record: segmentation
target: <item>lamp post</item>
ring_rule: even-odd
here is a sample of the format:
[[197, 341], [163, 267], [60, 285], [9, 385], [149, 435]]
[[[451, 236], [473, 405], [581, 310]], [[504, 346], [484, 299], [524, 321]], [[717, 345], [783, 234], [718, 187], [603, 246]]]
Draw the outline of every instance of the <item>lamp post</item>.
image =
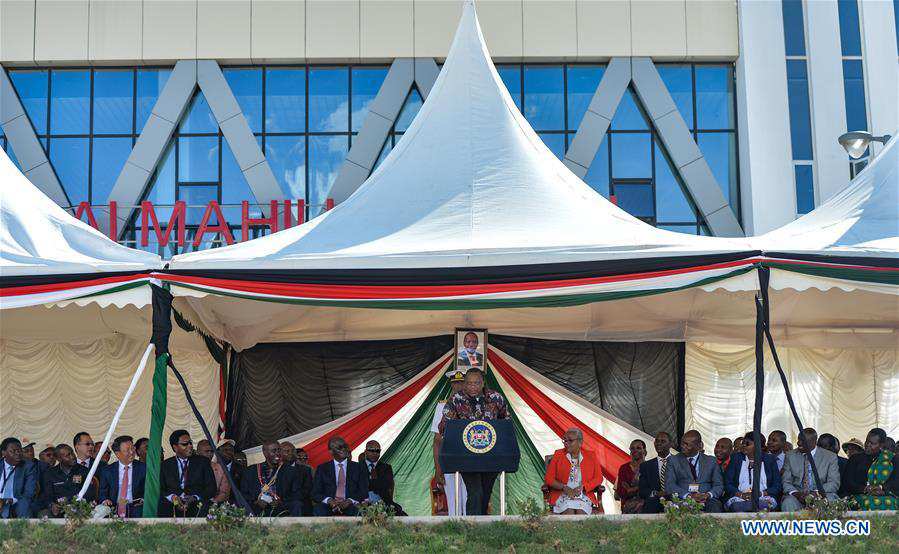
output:
[[876, 136], [866, 131], [853, 131], [842, 134], [838, 138], [838, 142], [847, 152], [852, 159], [859, 159], [864, 153], [871, 142], [877, 142], [885, 144], [890, 140], [891, 135]]

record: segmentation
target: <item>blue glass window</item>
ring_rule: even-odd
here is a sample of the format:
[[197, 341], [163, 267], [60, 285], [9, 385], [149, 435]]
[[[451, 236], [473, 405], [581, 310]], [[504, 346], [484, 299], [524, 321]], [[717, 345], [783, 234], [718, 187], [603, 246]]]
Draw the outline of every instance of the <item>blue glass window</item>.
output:
[[305, 162], [306, 156], [306, 139], [302, 136], [268, 136], [266, 140], [266, 157], [285, 197], [294, 200], [306, 198], [306, 166]]
[[556, 133], [540, 133], [539, 136], [550, 150], [560, 159], [564, 158], [566, 149], [565, 140], [565, 135]]
[[130, 70], [97, 70], [94, 74], [94, 87], [93, 130], [94, 134], [132, 134], [134, 111], [134, 72]]
[[233, 69], [223, 69], [224, 76], [230, 87], [252, 132], [257, 133], [262, 132], [262, 70], [245, 68]]
[[848, 131], [868, 130], [864, 78], [862, 60], [843, 60], [843, 67], [844, 89], [846, 105], [846, 119]]
[[52, 141], [52, 146], [50, 150], [50, 160], [65, 190], [70, 202], [74, 205], [90, 200], [89, 195], [89, 138], [57, 138]]
[[649, 126], [646, 118], [638, 104], [637, 96], [629, 86], [623, 95], [620, 103], [612, 119], [610, 128], [614, 130], [648, 130]]
[[148, 119], [153, 108], [171, 73], [171, 70], [165, 69], [139, 69], [136, 76], [137, 82], [136, 113], [136, 126], [138, 133], [142, 130]]
[[346, 136], [309, 136], [309, 201], [310, 205], [309, 216], [313, 217], [323, 211], [325, 203], [340, 166], [348, 152], [348, 141]]
[[814, 189], [813, 169], [811, 165], [794, 165], [797, 206], [797, 213], [804, 214], [813, 210], [815, 206]]
[[793, 160], [812, 160], [812, 143], [808, 80], [805, 60], [786, 60], [792, 152]]
[[521, 75], [522, 67], [519, 65], [497, 65], [497, 71], [511, 96], [517, 107], [521, 110]]
[[625, 184], [617, 183], [614, 188], [617, 205], [635, 217], [651, 218], [655, 217], [654, 201], [653, 194], [653, 186], [649, 183], [629, 183]]
[[194, 136], [192, 137], [179, 137], [178, 142], [178, 178], [180, 182], [217, 182], [219, 178], [219, 136]]
[[862, 53], [859, 21], [858, 0], [837, 0], [838, 8], [841, 50], [843, 56], [861, 56]]
[[187, 110], [186, 114], [182, 119], [179, 129], [179, 133], [217, 133], [219, 129], [218, 124], [214, 116], [202, 91], [198, 91], [195, 95]]
[[568, 129], [577, 129], [595, 93], [604, 72], [604, 67], [598, 66], [573, 65], [567, 67], [567, 75]]
[[368, 112], [369, 106], [376, 96], [387, 74], [387, 69], [379, 67], [358, 67], [352, 69], [351, 78], [352, 98], [351, 96], [352, 112], [351, 116], [352, 120], [351, 131], [356, 132], [360, 130]]
[[650, 133], [616, 133], [611, 138], [612, 166], [612, 179], [631, 178], [651, 178], [653, 169], [652, 162], [652, 142]]
[[726, 66], [708, 65], [697, 65], [695, 70], [697, 123], [699, 129], [732, 129], [734, 125], [734, 82], [732, 69]]
[[710, 167], [726, 199], [733, 205], [732, 194], [736, 192], [736, 159], [735, 142], [732, 133], [699, 133], [697, 139], [698, 145]]
[[247, 200], [249, 204], [249, 218], [262, 218], [262, 211], [257, 204], [256, 199], [227, 142], [222, 140], [222, 171], [221, 182], [223, 214], [230, 224], [236, 225], [240, 223], [242, 215], [241, 203]]
[[[695, 225], [696, 219], [695, 211], [681, 182], [676, 176], [676, 172], [657, 141], [655, 148], [656, 171], [655, 175], [656, 215], [658, 221], [670, 223], [689, 222]], [[683, 228], [671, 229], [680, 232], [685, 232]], [[694, 228], [686, 232], [695, 232]]]
[[[106, 204], [110, 193], [120, 172], [132, 150], [132, 139], [128, 137], [98, 137], [93, 139], [93, 146], [91, 166], [91, 204]], [[57, 144], [60, 139], [54, 139], [54, 149]]]
[[603, 139], [597, 152], [584, 178], [585, 182], [598, 193], [607, 198], [609, 197], [609, 165], [608, 134]]
[[411, 124], [423, 104], [423, 100], [417, 89], [413, 88], [409, 93], [399, 114], [394, 125], [395, 131], [399, 133], [405, 132]]
[[349, 129], [348, 97], [349, 93], [349, 76], [347, 68], [311, 68], [309, 72], [309, 132], [326, 132], [330, 131], [345, 132]]
[[[180, 200], [183, 200], [188, 205], [186, 221], [187, 225], [199, 225], [210, 201], [218, 201], [218, 187], [210, 185], [192, 185], [190, 186], [180, 186], [178, 192]], [[209, 225], [214, 225], [219, 222], [213, 210], [207, 223]]]
[[161, 163], [157, 165], [156, 171], [144, 199], [153, 203], [158, 219], [161, 224], [168, 221], [172, 211], [172, 207], [159, 207], [173, 205], [176, 199], [175, 150], [174, 145], [170, 143], [162, 159]]
[[782, 7], [785, 47], [786, 56], [805, 56], [804, 20], [802, 0], [782, 0]]
[[528, 121], [535, 130], [547, 130], [564, 129], [565, 123], [564, 73], [562, 66], [534, 66], [526, 65], [524, 69], [524, 114]]
[[687, 65], [674, 65], [662, 64], [657, 66], [658, 71], [663, 82], [671, 95], [680, 114], [690, 129], [694, 128], [693, 107], [693, 74], [691, 66]]
[[305, 102], [306, 92], [306, 78], [304, 68], [294, 69], [266, 69], [266, 82], [265, 86], [266, 102], [266, 132], [304, 132], [306, 108]]
[[48, 71], [33, 71], [10, 71], [10, 78], [27, 113], [37, 134], [42, 135], [47, 134], [48, 96]]
[[51, 126], [50, 133], [55, 135], [68, 134], [87, 134], [90, 130], [90, 72], [86, 70], [53, 70], [51, 74]]

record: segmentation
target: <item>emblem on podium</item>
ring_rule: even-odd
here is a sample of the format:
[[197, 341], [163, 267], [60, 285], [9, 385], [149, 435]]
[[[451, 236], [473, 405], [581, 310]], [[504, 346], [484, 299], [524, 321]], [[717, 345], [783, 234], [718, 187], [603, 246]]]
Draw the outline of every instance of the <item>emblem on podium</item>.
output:
[[490, 451], [494, 447], [497, 442], [497, 436], [496, 431], [490, 423], [480, 420], [476, 420], [469, 423], [464, 429], [462, 435], [463, 443], [468, 450], [477, 454], [483, 454]]

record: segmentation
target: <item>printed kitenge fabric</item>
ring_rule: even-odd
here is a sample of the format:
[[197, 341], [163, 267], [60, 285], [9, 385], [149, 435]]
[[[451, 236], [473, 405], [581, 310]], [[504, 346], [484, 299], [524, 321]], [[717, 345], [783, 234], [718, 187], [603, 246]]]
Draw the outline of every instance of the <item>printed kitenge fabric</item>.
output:
[[444, 417], [448, 419], [508, 419], [508, 407], [503, 397], [496, 391], [485, 388], [484, 394], [476, 397], [471, 397], [463, 392], [456, 393], [449, 401], [444, 408]]
[[[894, 457], [892, 453], [882, 450], [878, 457], [874, 460], [869, 468], [867, 482], [871, 486], [882, 486], [888, 481], [894, 470]], [[858, 494], [853, 497], [858, 504], [860, 509], [865, 510], [895, 510], [899, 505], [899, 498], [895, 497], [890, 494], [879, 496], [862, 494]]]

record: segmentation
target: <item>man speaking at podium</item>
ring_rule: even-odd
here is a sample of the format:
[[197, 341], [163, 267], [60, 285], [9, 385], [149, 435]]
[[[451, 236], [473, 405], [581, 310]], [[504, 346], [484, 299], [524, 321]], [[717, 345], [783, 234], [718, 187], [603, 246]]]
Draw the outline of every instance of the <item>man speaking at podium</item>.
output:
[[[447, 419], [465, 419], [486, 420], [509, 419], [509, 414], [505, 399], [497, 392], [484, 387], [484, 375], [480, 369], [472, 368], [466, 373], [463, 388], [449, 399], [444, 409], [444, 419], [440, 426], [442, 433]], [[498, 475], [498, 472], [465, 472], [461, 474], [467, 490], [466, 515], [486, 515], [494, 483]]]

